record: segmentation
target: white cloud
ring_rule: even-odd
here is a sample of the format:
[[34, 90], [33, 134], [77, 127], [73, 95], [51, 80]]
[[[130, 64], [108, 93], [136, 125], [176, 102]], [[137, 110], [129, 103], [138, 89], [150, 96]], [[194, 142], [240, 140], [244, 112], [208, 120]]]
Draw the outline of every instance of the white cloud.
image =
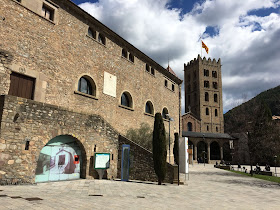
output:
[[[244, 94], [248, 99], [262, 91], [275, 86], [279, 85], [280, 77], [280, 73], [279, 69], [280, 63], [280, 43], [279, 39], [280, 35], [280, 18], [279, 14], [273, 13], [264, 17], [253, 15], [248, 15], [249, 12], [256, 11], [260, 9], [278, 8], [280, 5], [280, 0], [207, 0], [200, 4], [196, 3], [192, 11], [186, 14], [181, 15], [181, 10], [169, 8], [170, 1], [166, 0], [100, 0], [96, 3], [84, 3], [79, 6], [106, 25], [163, 66], [166, 67], [168, 58], [170, 59], [170, 65], [179, 77], [183, 80], [183, 64], [195, 58], [201, 51], [199, 38], [205, 31], [207, 26], [212, 26], [220, 31], [213, 37], [204, 34], [204, 41], [209, 48], [209, 57], [218, 59], [220, 57], [222, 62], [223, 82], [224, 110], [228, 110], [234, 106], [234, 101], [245, 100]], [[184, 102], [182, 99], [182, 105], [184, 108]]]

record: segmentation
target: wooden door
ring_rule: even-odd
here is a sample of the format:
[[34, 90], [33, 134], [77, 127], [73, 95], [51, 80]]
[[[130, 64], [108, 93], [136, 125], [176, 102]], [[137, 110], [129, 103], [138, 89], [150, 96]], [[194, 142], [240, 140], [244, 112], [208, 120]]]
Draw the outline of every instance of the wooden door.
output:
[[10, 80], [11, 80], [9, 92], [8, 94], [11, 95], [29, 99], [33, 99], [34, 94], [35, 80], [35, 79], [30, 77], [13, 72], [12, 73], [10, 76]]

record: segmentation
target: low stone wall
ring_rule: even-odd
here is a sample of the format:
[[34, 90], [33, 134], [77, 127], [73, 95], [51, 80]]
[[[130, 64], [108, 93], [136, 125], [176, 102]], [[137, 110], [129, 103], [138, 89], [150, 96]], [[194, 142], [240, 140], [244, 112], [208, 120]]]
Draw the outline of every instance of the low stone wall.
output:
[[[74, 138], [80, 147], [82, 155], [81, 178], [98, 178], [97, 174], [94, 170], [92, 160], [95, 152], [103, 152], [110, 153], [117, 158], [118, 148], [118, 139], [119, 133], [108, 123], [104, 119], [97, 115], [91, 115], [75, 112], [61, 107], [12, 96], [6, 95], [0, 96], [0, 117], [1, 121], [0, 134], [0, 184], [10, 184], [35, 183], [35, 173], [40, 152], [45, 145], [53, 138], [57, 136], [64, 135], [70, 136]], [[117, 174], [117, 161], [116, 158], [110, 161], [110, 169], [107, 170], [107, 178], [116, 178]], [[26, 141], [29, 141], [29, 149], [25, 150]]]
[[[149, 151], [132, 141], [120, 135], [119, 138], [119, 142], [118, 163], [118, 178], [121, 178], [121, 166], [122, 144], [126, 144], [130, 145], [130, 157], [132, 162], [131, 165], [129, 173], [129, 179], [134, 180], [153, 181], [157, 182], [157, 177], [154, 170], [153, 160], [153, 156], [152, 152]], [[172, 165], [171, 164], [167, 163], [167, 171], [166, 176], [164, 182], [171, 183], [173, 183], [174, 173], [174, 169]]]

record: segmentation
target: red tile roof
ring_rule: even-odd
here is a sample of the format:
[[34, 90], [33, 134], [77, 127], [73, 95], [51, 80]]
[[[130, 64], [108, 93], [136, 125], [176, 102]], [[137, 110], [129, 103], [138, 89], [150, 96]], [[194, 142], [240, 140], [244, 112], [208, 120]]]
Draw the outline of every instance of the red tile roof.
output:
[[169, 65], [168, 66], [166, 69], [168, 71], [172, 74], [176, 76], [177, 78], [177, 76], [174, 71], [173, 71]]

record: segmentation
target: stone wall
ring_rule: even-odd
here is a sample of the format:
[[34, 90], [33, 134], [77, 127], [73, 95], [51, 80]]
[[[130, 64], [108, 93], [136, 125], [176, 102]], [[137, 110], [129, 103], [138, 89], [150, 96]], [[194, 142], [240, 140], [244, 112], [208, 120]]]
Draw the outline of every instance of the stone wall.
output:
[[[118, 178], [121, 178], [121, 166], [122, 144], [126, 144], [130, 145], [130, 158], [132, 162], [131, 165], [129, 172], [129, 179], [132, 180], [157, 181], [157, 177], [154, 171], [153, 156], [152, 152], [149, 151], [137, 144], [131, 141], [120, 135], [119, 138], [119, 142], [118, 163]], [[164, 182], [173, 183], [174, 173], [174, 169], [172, 165], [168, 163], [167, 164], [167, 171], [166, 176]]]
[[182, 115], [182, 131], [188, 131], [188, 124], [189, 122], [192, 123], [192, 131], [195, 132], [201, 132], [201, 124], [200, 120], [191, 113], [189, 112]]
[[[171, 137], [176, 132], [180, 132], [180, 94], [182, 81], [125, 40], [121, 37], [68, 0], [52, 0], [55, 4], [55, 20], [51, 21], [40, 15], [40, 6], [43, 2], [49, 6], [49, 1], [39, 0], [22, 0], [20, 4], [14, 0], [0, 0], [0, 14], [6, 19], [0, 23], [0, 39], [5, 41], [0, 44], [0, 56], [4, 59], [0, 67], [0, 95], [8, 95], [10, 83], [10, 75], [13, 71], [36, 79], [35, 87], [34, 100], [89, 114], [95, 114], [99, 115], [112, 125], [120, 134], [125, 135], [129, 128], [139, 129], [141, 123], [146, 122], [152, 127], [154, 120], [154, 114], [167, 108], [170, 115], [175, 121], [171, 121]], [[77, 89], [79, 79], [83, 76], [90, 77], [96, 86], [96, 95], [92, 98], [85, 94], [78, 93]], [[112, 96], [104, 93], [104, 72], [116, 77], [116, 95]], [[122, 92], [129, 92], [133, 101], [133, 105], [130, 109], [120, 106]], [[88, 36], [88, 27], [105, 36], [106, 41], [105, 45]], [[145, 105], [148, 100], [153, 104], [153, 115], [145, 114]], [[122, 56], [122, 48], [134, 56], [134, 63]], [[155, 70], [155, 74], [146, 71], [146, 64]], [[165, 120], [166, 131], [168, 129], [168, 121]], [[165, 87], [165, 80], [167, 80], [167, 87]], [[174, 84], [174, 90], [171, 89]]]
[[[0, 97], [0, 117], [1, 121], [0, 138], [0, 184], [34, 183], [35, 179], [35, 173], [37, 162], [41, 149], [45, 146], [48, 141], [57, 136], [62, 135], [68, 135], [74, 137], [82, 150], [82, 156], [84, 164], [81, 168], [81, 178], [97, 178], [92, 163], [94, 152], [105, 152], [113, 154], [116, 158], [118, 156], [118, 137], [119, 133], [101, 117], [97, 115], [90, 115], [71, 111], [67, 109], [56, 106], [7, 95]], [[107, 178], [117, 178], [117, 158], [110, 161], [111, 168], [107, 170]], [[26, 141], [30, 141], [30, 146], [29, 150], [25, 150]]]
[[[220, 58], [217, 62], [215, 59], [211, 60], [212, 59], [201, 58], [199, 54], [198, 57], [184, 65], [185, 89], [185, 106], [186, 110], [190, 105], [191, 112], [201, 120], [201, 132], [220, 133], [224, 133], [223, 107], [222, 94], [222, 80], [221, 63]], [[204, 81], [209, 81], [209, 87], [204, 87]], [[208, 101], [205, 100], [205, 95], [206, 91], [209, 94]], [[213, 77], [211, 73], [216, 70], [217, 77]], [[213, 82], [217, 82], [217, 88], [213, 88]], [[217, 94], [217, 102], [214, 101], [214, 94]], [[208, 75], [204, 75], [204, 70], [208, 70]], [[209, 110], [209, 114], [206, 114], [206, 108], [210, 109]], [[215, 116], [215, 109], [217, 109], [217, 116]]]
[[[81, 111], [102, 116], [107, 121], [120, 133], [125, 134], [128, 128], [139, 128], [143, 121], [153, 126], [154, 116], [145, 114], [145, 105], [147, 101], [151, 101], [154, 108], [154, 113], [161, 112], [166, 107], [171, 115], [175, 120], [172, 124], [171, 135], [173, 136], [174, 127], [179, 132], [180, 111], [179, 96], [181, 80], [169, 72], [143, 53], [98, 21], [67, 0], [53, 0], [59, 6], [55, 11], [55, 21], [48, 20], [37, 13], [38, 7], [34, 12], [31, 1], [42, 4], [43, 0], [22, 0], [22, 4], [12, 0], [0, 0], [0, 14], [6, 19], [0, 23], [1, 30], [0, 39], [6, 41], [1, 43], [0, 51], [7, 51], [13, 58], [12, 62], [5, 64], [5, 75], [1, 76], [0, 68], [0, 88], [1, 94], [8, 95], [9, 85], [9, 73], [15, 72], [35, 78], [36, 83], [34, 100], [72, 109], [79, 112]], [[96, 94], [95, 98], [76, 93], [79, 79], [84, 75], [91, 77], [96, 85]], [[104, 71], [116, 77], [116, 97], [104, 94]], [[133, 100], [133, 109], [126, 109], [120, 105], [120, 98], [124, 91], [130, 92]], [[106, 44], [104, 45], [87, 35], [89, 26], [98, 33], [103, 34], [106, 38]], [[133, 63], [122, 56], [122, 48], [135, 55]], [[146, 63], [155, 69], [155, 76], [145, 70]], [[164, 85], [165, 80], [168, 80], [168, 87]], [[172, 84], [176, 85], [173, 92]], [[167, 128], [169, 122], [165, 122]]]

